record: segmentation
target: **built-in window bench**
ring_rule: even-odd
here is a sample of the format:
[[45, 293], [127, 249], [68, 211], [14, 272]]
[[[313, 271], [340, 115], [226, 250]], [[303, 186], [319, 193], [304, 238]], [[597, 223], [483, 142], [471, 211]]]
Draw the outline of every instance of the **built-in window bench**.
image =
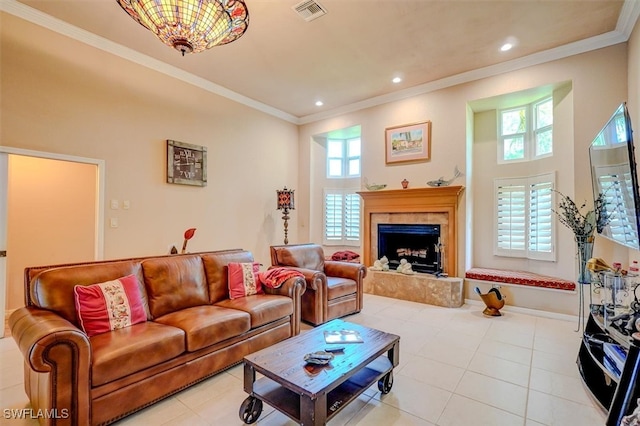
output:
[[555, 277], [547, 276], [529, 272], [476, 267], [468, 270], [465, 274], [465, 278], [469, 279], [501, 284], [533, 287], [569, 291], [573, 292], [576, 288], [576, 283], [568, 280]]
[[576, 290], [577, 285], [572, 281], [560, 278], [522, 271], [474, 267], [465, 272], [465, 299], [482, 303], [474, 290], [477, 286], [484, 295], [492, 287], [498, 286], [506, 304], [512, 307], [529, 309], [537, 311], [542, 311], [575, 316], [578, 294]]

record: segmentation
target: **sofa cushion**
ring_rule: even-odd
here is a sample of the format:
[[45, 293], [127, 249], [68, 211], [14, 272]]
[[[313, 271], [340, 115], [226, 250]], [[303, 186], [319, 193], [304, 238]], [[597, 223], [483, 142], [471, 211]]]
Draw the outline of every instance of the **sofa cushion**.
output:
[[218, 302], [215, 306], [234, 309], [243, 311], [249, 314], [251, 318], [251, 329], [256, 328], [265, 324], [275, 321], [293, 314], [293, 303], [291, 298], [277, 295], [264, 295], [255, 295], [231, 300], [229, 299]]
[[215, 303], [224, 299], [228, 299], [229, 295], [228, 284], [228, 264], [231, 262], [253, 262], [254, 260], [252, 253], [241, 249], [235, 249], [201, 254], [204, 265], [209, 291], [209, 298], [210, 303]]
[[92, 354], [92, 386], [94, 387], [102, 385], [172, 359], [185, 352], [185, 343], [184, 332], [178, 328], [167, 326], [149, 321], [107, 333], [103, 333], [90, 338]]
[[149, 306], [152, 318], [157, 318], [166, 314], [184, 309], [209, 303], [209, 297], [203, 265], [200, 256], [194, 255], [177, 255], [179, 256], [161, 257], [144, 260], [142, 264], [144, 279], [149, 301]]
[[327, 277], [327, 288], [328, 294], [327, 299], [331, 300], [347, 295], [356, 293], [357, 289], [356, 281], [347, 278], [333, 277]]
[[303, 244], [299, 245], [283, 246], [273, 247], [276, 252], [277, 262], [276, 266], [289, 266], [302, 268], [324, 272], [324, 253], [322, 247], [316, 244]]
[[74, 290], [76, 310], [81, 328], [90, 336], [126, 327], [146, 321], [147, 317], [142, 302], [137, 278], [133, 275], [128, 276], [118, 279], [86, 286], [76, 285]]
[[223, 307], [206, 305], [208, 306], [199, 306], [181, 310], [159, 317], [155, 321], [159, 323], [182, 329], [185, 333], [187, 351], [193, 352], [203, 348], [223, 341], [230, 338], [238, 336], [250, 330], [251, 326], [249, 314], [240, 310], [228, 309]]
[[145, 311], [148, 311], [145, 291], [142, 285], [142, 269], [139, 261], [129, 260], [120, 260], [116, 261], [92, 262], [91, 263], [52, 267], [27, 268], [24, 273], [35, 271], [28, 285], [30, 302], [37, 307], [53, 311], [74, 324], [79, 325], [75, 306], [74, 289], [75, 285], [88, 285], [117, 279], [129, 275], [137, 275], [140, 284], [143, 302], [145, 306]]
[[258, 262], [230, 262], [228, 265], [228, 278], [229, 298], [232, 299], [263, 293], [262, 285], [258, 277], [260, 265]]

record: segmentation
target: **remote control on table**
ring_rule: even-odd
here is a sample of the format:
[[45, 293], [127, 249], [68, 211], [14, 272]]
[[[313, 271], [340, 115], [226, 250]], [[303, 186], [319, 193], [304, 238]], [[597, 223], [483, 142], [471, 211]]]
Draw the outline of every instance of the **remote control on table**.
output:
[[331, 347], [325, 348], [325, 351], [328, 352], [340, 352], [344, 351], [344, 347], [340, 346], [341, 347]]

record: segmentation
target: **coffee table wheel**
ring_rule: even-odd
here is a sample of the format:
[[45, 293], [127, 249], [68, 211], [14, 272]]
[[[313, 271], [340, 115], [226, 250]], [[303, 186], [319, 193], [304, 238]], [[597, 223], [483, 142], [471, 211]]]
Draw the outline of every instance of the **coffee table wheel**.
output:
[[239, 416], [241, 420], [243, 420], [245, 424], [251, 424], [256, 422], [261, 414], [263, 409], [263, 404], [261, 400], [252, 396], [250, 396], [245, 399], [241, 405], [239, 412]]
[[388, 394], [391, 390], [393, 383], [393, 373], [391, 370], [388, 374], [381, 378], [378, 382], [378, 388], [381, 392], [383, 394]]

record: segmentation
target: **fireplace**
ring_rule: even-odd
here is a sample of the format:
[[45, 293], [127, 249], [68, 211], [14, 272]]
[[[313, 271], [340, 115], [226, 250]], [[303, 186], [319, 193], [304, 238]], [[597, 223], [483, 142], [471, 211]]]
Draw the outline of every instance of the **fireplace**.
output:
[[378, 234], [378, 257], [386, 256], [389, 260], [390, 269], [397, 269], [401, 259], [405, 259], [412, 265], [412, 269], [417, 272], [435, 273], [441, 270], [440, 255], [440, 225], [436, 224], [379, 224], [377, 228]]
[[457, 226], [458, 222], [458, 205], [459, 197], [463, 190], [462, 186], [449, 186], [445, 187], [413, 188], [396, 190], [364, 191], [358, 192], [363, 199], [363, 263], [368, 266], [372, 265], [375, 260], [380, 258], [378, 243], [378, 228], [387, 224], [406, 225], [440, 225], [440, 240], [443, 246], [442, 253], [443, 257], [442, 270], [452, 276], [456, 276], [458, 272], [458, 250], [457, 246], [458, 240]]

